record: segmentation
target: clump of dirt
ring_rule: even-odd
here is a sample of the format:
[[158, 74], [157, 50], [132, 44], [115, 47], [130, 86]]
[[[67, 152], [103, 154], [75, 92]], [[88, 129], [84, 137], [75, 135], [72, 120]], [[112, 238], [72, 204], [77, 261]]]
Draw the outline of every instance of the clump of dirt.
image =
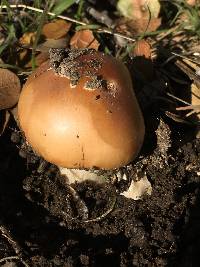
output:
[[[90, 77], [92, 80], [87, 81], [85, 85], [86, 89], [106, 88], [106, 82], [98, 73], [102, 67], [103, 61], [102, 57], [96, 56], [96, 51], [90, 48], [80, 49], [59, 49], [53, 48], [55, 49], [50, 49], [50, 65], [53, 70], [58, 74], [65, 77], [69, 78], [72, 87], [77, 85], [81, 77]], [[84, 56], [86, 56], [89, 55], [90, 59], [84, 60]], [[82, 58], [82, 60], [79, 59]]]

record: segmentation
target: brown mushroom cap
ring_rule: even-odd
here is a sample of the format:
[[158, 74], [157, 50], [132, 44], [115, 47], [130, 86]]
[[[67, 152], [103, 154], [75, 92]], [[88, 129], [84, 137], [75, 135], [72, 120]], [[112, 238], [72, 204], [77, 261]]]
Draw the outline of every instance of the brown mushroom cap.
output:
[[[61, 58], [60, 62], [53, 60], [45, 63], [32, 74], [26, 83], [21, 94], [18, 106], [19, 119], [21, 127], [24, 132], [28, 142], [31, 144], [35, 151], [48, 161], [62, 167], [71, 168], [90, 168], [95, 167], [103, 169], [114, 169], [125, 165], [134, 159], [140, 150], [143, 141], [145, 129], [142, 115], [133, 91], [130, 75], [126, 67], [120, 62], [111, 56], [91, 50], [76, 57], [71, 57], [72, 61]], [[78, 77], [76, 81], [74, 77]]]

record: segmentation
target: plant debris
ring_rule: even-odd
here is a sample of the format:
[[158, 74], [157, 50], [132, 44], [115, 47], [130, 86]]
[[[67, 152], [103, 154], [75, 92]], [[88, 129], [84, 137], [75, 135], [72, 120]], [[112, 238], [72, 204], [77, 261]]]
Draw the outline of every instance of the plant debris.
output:
[[98, 50], [100, 44], [99, 43], [95, 38], [92, 31], [90, 30], [79, 30], [81, 31], [77, 31], [72, 37], [70, 41], [70, 47], [73, 48], [77, 49], [80, 48], [91, 48], [97, 50]]
[[47, 39], [59, 39], [65, 37], [68, 32], [70, 29], [72, 24], [63, 20], [59, 19], [56, 19], [55, 21], [48, 23], [43, 26], [42, 33]]

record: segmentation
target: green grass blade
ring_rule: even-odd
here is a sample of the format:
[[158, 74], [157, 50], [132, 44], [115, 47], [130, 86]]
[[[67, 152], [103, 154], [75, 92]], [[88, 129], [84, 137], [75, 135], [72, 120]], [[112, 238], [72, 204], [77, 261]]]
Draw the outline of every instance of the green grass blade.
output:
[[35, 56], [37, 45], [39, 41], [40, 37], [42, 33], [42, 28], [44, 24], [45, 20], [47, 16], [48, 10], [48, 6], [49, 2], [47, 2], [44, 10], [40, 18], [40, 20], [37, 30], [35, 40], [33, 44], [32, 53], [32, 60], [31, 58], [32, 64], [32, 69], [34, 70], [36, 66], [35, 57]]
[[66, 10], [76, 2], [76, 0], [61, 0], [57, 3], [59, 4], [56, 4], [52, 11], [52, 13], [55, 13], [57, 15], [61, 14], [62, 12]]
[[6, 39], [0, 47], [0, 56], [4, 50], [10, 45], [12, 45], [12, 42], [16, 40], [16, 38], [15, 29], [13, 24], [9, 25], [7, 25], [7, 28], [6, 26], [8, 33], [8, 35]]

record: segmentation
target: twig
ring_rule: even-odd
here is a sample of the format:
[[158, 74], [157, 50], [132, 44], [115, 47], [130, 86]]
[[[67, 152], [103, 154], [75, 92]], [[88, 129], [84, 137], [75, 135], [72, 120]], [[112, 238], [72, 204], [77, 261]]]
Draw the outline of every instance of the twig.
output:
[[[4, 226], [2, 225], [0, 225], [0, 231], [2, 236], [5, 237], [8, 242], [12, 247], [15, 252], [18, 256], [13, 256], [12, 255], [13, 260], [14, 258], [13, 257], [17, 257], [15, 259], [18, 259], [27, 267], [29, 267], [29, 265], [23, 260], [22, 253], [23, 255], [22, 250], [22, 249], [19, 245], [13, 238], [11, 235], [10, 231]], [[2, 258], [0, 262], [6, 259], [7, 258]], [[9, 257], [10, 258], [11, 260], [11, 257]]]
[[178, 101], [187, 105], [190, 106], [190, 103], [187, 102], [169, 93], [167, 93], [167, 95], [177, 100]]
[[169, 93], [167, 93], [167, 95], [179, 101], [180, 102], [185, 104], [186, 106], [182, 107], [178, 107], [175, 109], [181, 111], [192, 110], [186, 114], [186, 117], [188, 117], [195, 113], [198, 113], [200, 110], [200, 105], [192, 105], [189, 103]]
[[195, 113], [199, 113], [200, 111], [200, 105], [188, 105], [190, 106], [181, 107], [177, 107], [176, 110], [184, 111], [187, 110], [191, 110], [184, 116], [188, 117], [194, 114]]
[[8, 260], [16, 260], [14, 259], [18, 260], [20, 258], [17, 256], [8, 256], [10, 257], [5, 257], [1, 259], [0, 258], [0, 263], [1, 263]]
[[157, 40], [156, 41], [156, 42], [159, 41], [163, 40], [165, 38], [169, 35], [177, 30], [178, 26], [176, 26], [172, 28], [162, 34], [163, 35], [158, 36]]
[[29, 267], [29, 265], [24, 262], [20, 257], [16, 256], [8, 256], [10, 257], [5, 257], [1, 259], [0, 258], [0, 263], [3, 263], [4, 261], [17, 260], [21, 261], [21, 263], [23, 263], [25, 267]]
[[188, 105], [190, 106], [182, 107], [177, 107], [176, 110], [198, 110], [196, 111], [200, 110], [200, 105]]
[[195, 111], [197, 110], [193, 110], [189, 112], [184, 116], [188, 117], [198, 112]]
[[[76, 204], [81, 210], [83, 212], [82, 217], [84, 221], [87, 219], [88, 219], [88, 209], [85, 203], [80, 197], [78, 193], [76, 191], [72, 186], [68, 185], [68, 190], [69, 188], [70, 192], [72, 195], [76, 203]], [[75, 219], [77, 219], [76, 217]]]
[[[101, 28], [96, 30], [96, 31], [100, 33], [105, 33], [118, 37], [120, 37], [129, 41], [134, 42], [137, 40], [131, 37], [126, 36], [122, 34], [115, 32], [114, 31], [107, 28]], [[90, 25], [86, 23], [69, 17], [68, 16], [58, 15], [58, 17], [55, 13], [49, 12], [47, 12], [48, 15], [53, 16], [60, 18], [64, 20], [70, 21], [70, 22], [85, 26], [86, 26]], [[43, 13], [43, 10], [38, 8], [33, 7], [22, 4], [18, 4], [20, 5], [9, 5], [9, 7], [14, 9], [15, 8], [22, 8], [30, 10], [41, 13]], [[2, 9], [6, 9], [9, 8], [5, 5], [2, 5], [1, 8]]]
[[16, 254], [20, 254], [21, 253], [21, 249], [17, 243], [16, 240], [15, 242], [11, 236], [10, 231], [3, 226], [1, 224], [0, 229], [1, 235], [5, 237], [7, 240], [12, 246]]
[[[195, 69], [197, 68], [196, 65], [200, 65], [198, 64], [200, 63], [195, 60], [189, 58], [183, 55], [173, 52], [172, 53], [173, 55], [181, 58], [185, 60], [187, 60], [185, 61], [187, 62], [183, 61], [191, 67]], [[190, 64], [187, 63], [190, 62]], [[196, 64], [191, 64], [194, 63]]]

